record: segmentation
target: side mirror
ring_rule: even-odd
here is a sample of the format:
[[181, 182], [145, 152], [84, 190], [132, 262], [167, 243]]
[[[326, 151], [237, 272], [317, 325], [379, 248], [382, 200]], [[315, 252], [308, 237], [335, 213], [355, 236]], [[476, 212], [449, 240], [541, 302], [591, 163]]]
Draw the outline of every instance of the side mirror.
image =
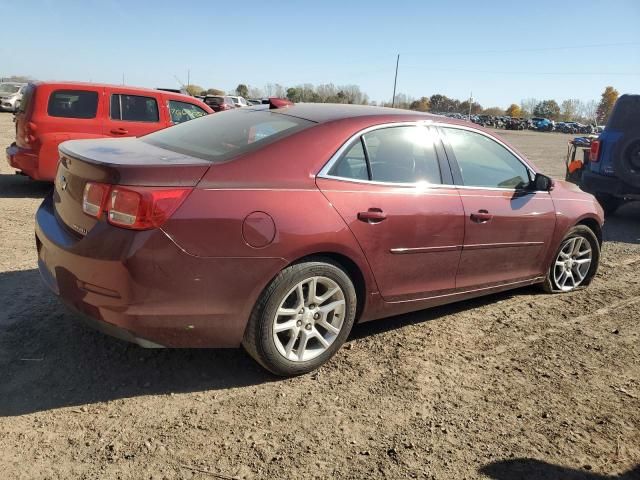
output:
[[536, 191], [549, 191], [553, 189], [553, 180], [549, 177], [545, 175], [540, 173], [536, 173], [535, 177], [531, 185], [531, 190]]

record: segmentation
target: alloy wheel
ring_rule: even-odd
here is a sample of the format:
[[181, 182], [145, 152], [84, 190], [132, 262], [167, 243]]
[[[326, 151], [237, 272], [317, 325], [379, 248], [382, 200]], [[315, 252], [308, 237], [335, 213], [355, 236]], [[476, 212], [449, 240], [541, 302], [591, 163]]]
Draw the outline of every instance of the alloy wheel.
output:
[[581, 236], [577, 236], [565, 240], [562, 245], [555, 261], [553, 273], [555, 283], [559, 289], [566, 292], [574, 289], [580, 285], [585, 279], [589, 271], [593, 258], [591, 245], [587, 239]]
[[273, 339], [278, 352], [286, 359], [295, 362], [304, 362], [317, 357], [327, 350], [337, 338], [342, 328], [345, 318], [346, 305], [344, 292], [334, 280], [323, 276], [314, 276], [303, 280], [290, 289], [280, 304], [273, 319]]

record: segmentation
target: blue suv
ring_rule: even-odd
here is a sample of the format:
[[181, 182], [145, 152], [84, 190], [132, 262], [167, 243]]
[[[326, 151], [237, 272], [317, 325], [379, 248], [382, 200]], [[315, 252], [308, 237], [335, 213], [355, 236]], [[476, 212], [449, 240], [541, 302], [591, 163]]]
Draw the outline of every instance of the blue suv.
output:
[[595, 195], [607, 214], [611, 214], [626, 201], [635, 200], [640, 200], [640, 95], [622, 95], [617, 101], [607, 124], [602, 134], [592, 142], [589, 160], [582, 171], [581, 188], [586, 191]]

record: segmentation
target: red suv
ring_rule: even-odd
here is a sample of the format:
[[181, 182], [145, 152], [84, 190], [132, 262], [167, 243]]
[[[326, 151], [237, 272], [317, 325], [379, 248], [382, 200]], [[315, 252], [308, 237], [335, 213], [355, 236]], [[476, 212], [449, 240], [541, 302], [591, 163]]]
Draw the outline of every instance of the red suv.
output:
[[69, 82], [47, 83], [36, 82], [26, 87], [21, 105], [16, 113], [16, 141], [7, 148], [7, 157], [9, 165], [36, 180], [53, 181], [58, 163], [58, 145], [65, 140], [94, 138], [139, 136], [214, 112], [211, 108], [199, 100], [190, 96], [164, 91], [123, 86]]

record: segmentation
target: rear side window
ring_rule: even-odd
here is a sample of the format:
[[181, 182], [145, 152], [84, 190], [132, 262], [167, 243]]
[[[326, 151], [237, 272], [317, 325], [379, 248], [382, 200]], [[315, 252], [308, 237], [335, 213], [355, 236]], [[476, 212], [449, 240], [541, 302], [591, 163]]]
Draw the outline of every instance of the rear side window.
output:
[[241, 154], [259, 149], [263, 146], [314, 125], [311, 121], [267, 111], [259, 111], [244, 109], [235, 109], [223, 114], [209, 115], [146, 135], [141, 140], [161, 148], [219, 163]]
[[426, 182], [432, 184], [442, 184], [442, 179], [438, 159], [435, 149], [433, 133], [430, 129], [418, 126], [402, 126], [378, 129], [365, 134], [361, 137], [361, 141], [355, 144], [343, 155], [329, 171], [329, 175], [360, 180], [369, 180], [390, 183], [409, 183]]
[[175, 124], [198, 118], [207, 114], [207, 112], [198, 106], [185, 102], [170, 100], [169, 105], [171, 120]]
[[159, 122], [158, 104], [155, 98], [143, 96], [123, 94], [112, 94], [110, 105], [110, 119], [115, 120], [145, 122]]
[[94, 91], [76, 90], [56, 90], [50, 95], [48, 105], [47, 112], [49, 116], [57, 117], [85, 119], [95, 118], [98, 106], [98, 93]]

